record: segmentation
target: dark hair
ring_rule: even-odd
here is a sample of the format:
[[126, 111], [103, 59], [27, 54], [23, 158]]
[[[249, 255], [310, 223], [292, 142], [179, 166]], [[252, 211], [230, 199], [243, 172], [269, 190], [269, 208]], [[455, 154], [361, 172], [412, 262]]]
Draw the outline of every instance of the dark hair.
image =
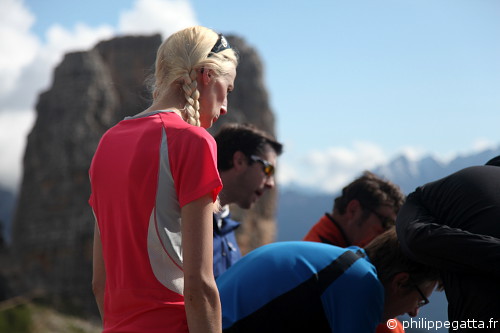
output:
[[368, 244], [365, 248], [366, 253], [370, 260], [377, 270], [377, 276], [383, 285], [388, 284], [397, 273], [405, 272], [409, 274], [409, 280], [414, 284], [419, 285], [426, 282], [433, 281], [440, 281], [439, 270], [433, 267], [419, 263], [407, 257], [402, 251], [394, 226], [382, 234], [378, 236]]
[[241, 124], [233, 123], [223, 125], [219, 132], [214, 136], [217, 143], [218, 167], [219, 171], [224, 171], [233, 168], [233, 157], [235, 152], [239, 151], [249, 158], [252, 155], [260, 153], [264, 153], [264, 150], [267, 144], [274, 150], [277, 155], [281, 154], [283, 149], [283, 145], [275, 140], [272, 136], [250, 124]]
[[405, 197], [398, 186], [387, 180], [385, 180], [368, 171], [365, 171], [362, 176], [356, 179], [352, 182], [342, 189], [342, 194], [334, 200], [334, 210], [336, 209], [341, 214], [345, 213], [348, 203], [354, 199], [358, 200], [363, 208], [373, 210], [384, 204], [394, 207], [395, 212], [398, 212], [405, 200]]
[[500, 155], [498, 156], [497, 156], [489, 160], [485, 165], [498, 166], [500, 166]]

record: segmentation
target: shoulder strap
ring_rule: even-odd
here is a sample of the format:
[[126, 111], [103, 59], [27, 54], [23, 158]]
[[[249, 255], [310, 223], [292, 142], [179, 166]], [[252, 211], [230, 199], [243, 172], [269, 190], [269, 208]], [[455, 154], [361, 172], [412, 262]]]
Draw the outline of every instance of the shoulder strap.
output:
[[321, 270], [318, 274], [318, 278], [320, 293], [323, 293], [325, 289], [329, 287], [333, 281], [334, 281], [344, 273], [348, 269], [359, 259], [361, 258], [359, 255], [349, 250], [347, 250], [330, 264]]

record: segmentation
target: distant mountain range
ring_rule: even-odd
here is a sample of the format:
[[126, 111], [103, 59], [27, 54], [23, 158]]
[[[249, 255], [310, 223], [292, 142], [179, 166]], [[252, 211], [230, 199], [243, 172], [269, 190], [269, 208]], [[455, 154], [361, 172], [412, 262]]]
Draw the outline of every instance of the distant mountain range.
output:
[[[378, 175], [390, 180], [399, 186], [405, 194], [412, 192], [415, 188], [428, 182], [436, 180], [466, 167], [477, 165], [483, 165], [493, 157], [500, 155], [500, 147], [486, 150], [474, 154], [459, 156], [447, 163], [441, 162], [430, 155], [418, 160], [411, 160], [405, 156], [398, 156], [387, 164], [370, 170]], [[319, 193], [309, 188], [300, 188], [295, 185], [290, 187], [282, 186], [279, 191], [277, 219], [278, 223], [277, 241], [301, 240], [312, 226], [316, 223], [323, 214], [332, 210], [334, 198], [340, 193]], [[420, 311], [418, 318], [422, 318], [426, 321], [447, 321], [447, 300], [444, 292], [434, 292], [430, 299], [431, 303]], [[415, 333], [425, 332], [429, 330], [414, 327], [404, 330], [408, 333]], [[410, 318], [406, 315], [399, 318], [406, 324], [410, 323]], [[438, 333], [446, 333], [447, 329], [432, 330]]]
[[[426, 156], [418, 160], [412, 160], [403, 155], [398, 156], [385, 165], [369, 170], [380, 176], [390, 180], [399, 186], [405, 194], [412, 192], [415, 188], [428, 182], [436, 180], [468, 166], [483, 165], [493, 157], [500, 155], [500, 145], [496, 148], [489, 149], [467, 155], [461, 155], [446, 163], [431, 156]], [[326, 212], [332, 211], [333, 200], [339, 193], [322, 193], [310, 188], [301, 188], [296, 185], [291, 186], [282, 186], [279, 192], [277, 220], [278, 220], [278, 241], [300, 240], [315, 222]]]
[[413, 161], [404, 156], [399, 156], [386, 165], [376, 168], [372, 171], [377, 174], [386, 178], [399, 185], [403, 191], [407, 194], [411, 192], [417, 187], [431, 181], [436, 180], [461, 169], [471, 166], [478, 165], [484, 165], [487, 161], [496, 156], [500, 155], [500, 146], [493, 149], [488, 149], [474, 154], [459, 156], [447, 163], [441, 162], [431, 156], [427, 156], [417, 161]]
[[[476, 153], [459, 156], [446, 163], [442, 162], [430, 155], [417, 160], [412, 160], [403, 155], [396, 157], [387, 164], [375, 168], [371, 171], [394, 182], [400, 186], [404, 193], [408, 194], [417, 187], [428, 182], [441, 178], [451, 173], [466, 167], [476, 165], [482, 165], [492, 157], [500, 155], [500, 145], [496, 148], [489, 149]], [[310, 188], [302, 188], [295, 186], [281, 186], [279, 193], [277, 218], [278, 222], [278, 241], [293, 240], [300, 240], [314, 223], [326, 212], [332, 210], [333, 200], [338, 194], [334, 193], [322, 193]], [[15, 194], [0, 184], [0, 228], [5, 235], [9, 231], [15, 202]]]

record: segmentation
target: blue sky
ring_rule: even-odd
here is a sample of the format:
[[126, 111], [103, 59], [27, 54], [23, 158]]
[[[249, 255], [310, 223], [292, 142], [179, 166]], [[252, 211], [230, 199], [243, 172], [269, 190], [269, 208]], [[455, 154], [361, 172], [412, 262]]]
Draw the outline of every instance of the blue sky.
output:
[[401, 152], [413, 157], [431, 154], [444, 160], [479, 149], [500, 145], [500, 2], [496, 0], [379, 0], [284, 1], [128, 0], [87, 1], [39, 0], [0, 0], [0, 72], [0, 155], [10, 157], [0, 161], [0, 180], [14, 185], [19, 176], [14, 169], [20, 158], [24, 143], [23, 138], [31, 125], [37, 93], [49, 87], [51, 71], [67, 50], [89, 49], [98, 41], [116, 35], [161, 32], [164, 36], [188, 25], [201, 24], [222, 32], [237, 34], [258, 50], [265, 67], [265, 81], [277, 119], [278, 138], [286, 144], [279, 166], [279, 183], [293, 183], [333, 192], [363, 170], [387, 162]]

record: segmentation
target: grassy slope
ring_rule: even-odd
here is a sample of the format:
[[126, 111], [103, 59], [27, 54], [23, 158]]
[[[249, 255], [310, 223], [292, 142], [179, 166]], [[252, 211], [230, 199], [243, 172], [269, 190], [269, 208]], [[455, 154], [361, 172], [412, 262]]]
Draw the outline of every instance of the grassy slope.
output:
[[92, 323], [78, 318], [62, 314], [49, 308], [31, 303], [24, 303], [5, 309], [0, 309], [0, 332], [19, 333], [79, 333], [101, 333], [100, 323]]

